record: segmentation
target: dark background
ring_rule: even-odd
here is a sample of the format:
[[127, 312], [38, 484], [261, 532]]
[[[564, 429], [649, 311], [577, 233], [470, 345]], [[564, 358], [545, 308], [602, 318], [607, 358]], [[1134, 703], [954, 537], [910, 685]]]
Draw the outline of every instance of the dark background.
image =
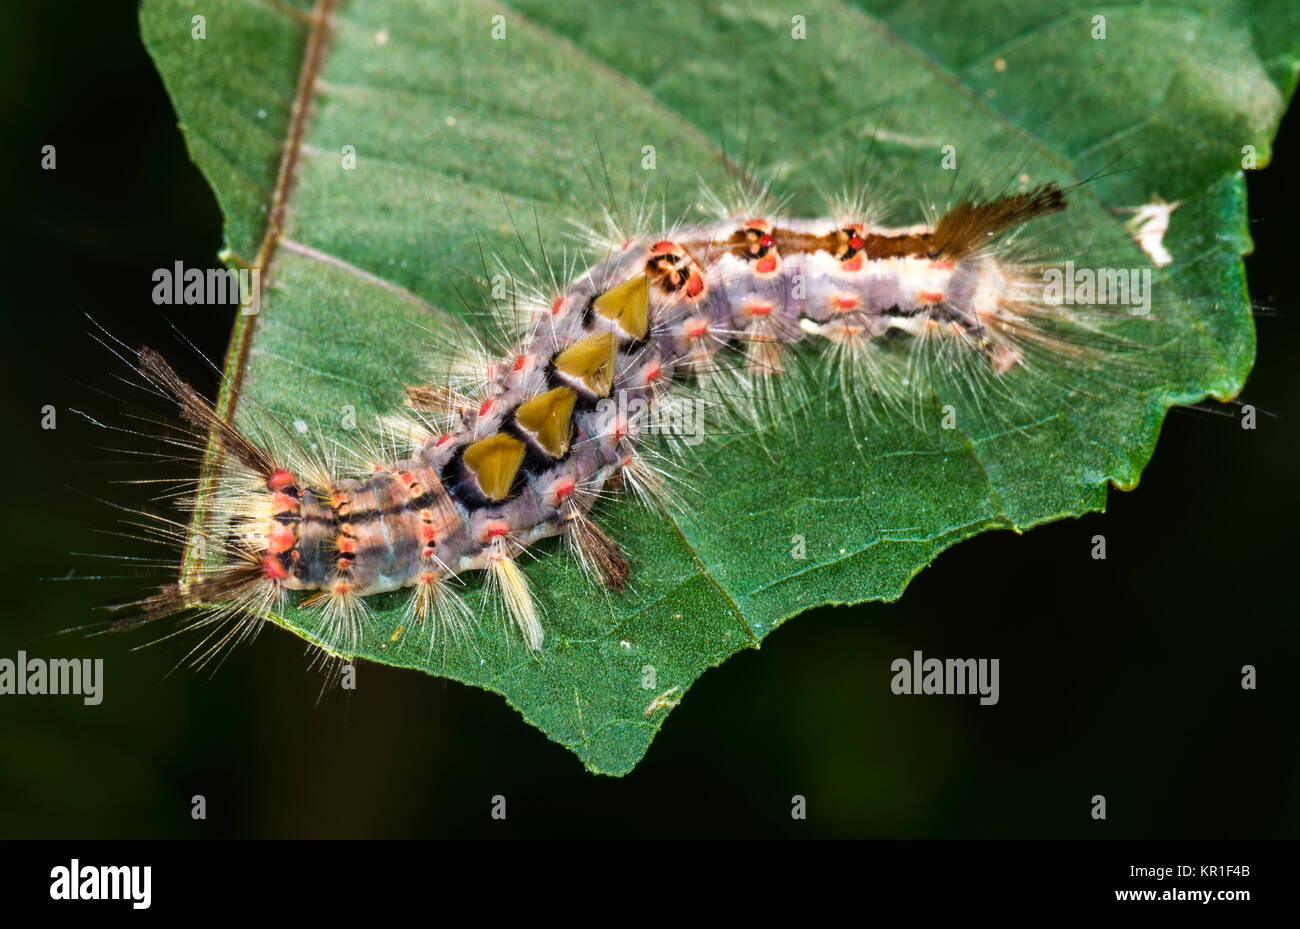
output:
[[[111, 409], [115, 361], [89, 337], [88, 313], [129, 344], [160, 344], [209, 395], [217, 377], [177, 345], [150, 294], [155, 267], [215, 265], [222, 219], [210, 190], [186, 155], [172, 109], [139, 39], [133, 4], [97, 4], [91, 16], [54, 4], [12, 4], [8, 13], [0, 102], [5, 127], [3, 209], [4, 522], [0, 524], [0, 655], [104, 657], [105, 702], [90, 708], [74, 697], [0, 697], [0, 836], [118, 837], [171, 836], [667, 835], [1221, 837], [1296, 836], [1300, 829], [1296, 726], [1297, 405], [1296, 166], [1300, 157], [1296, 115], [1283, 124], [1272, 167], [1248, 176], [1256, 251], [1246, 262], [1258, 314], [1258, 366], [1241, 399], [1265, 411], [1255, 432], [1242, 431], [1231, 406], [1172, 412], [1138, 490], [1112, 494], [1108, 512], [1015, 535], [993, 532], [955, 547], [915, 580], [900, 603], [812, 611], [704, 676], [670, 718], [640, 767], [622, 780], [591, 775], [493, 695], [407, 671], [362, 664], [358, 691], [317, 701], [321, 685], [296, 638], [271, 628], [212, 675], [176, 670], [188, 646], [177, 639], [132, 652], [153, 636], [53, 634], [95, 619], [97, 606], [140, 593], [140, 582], [61, 582], [44, 578], [120, 571], [71, 552], [144, 550], [111, 536], [114, 512], [94, 496], [130, 504], [138, 491], [114, 485], [103, 436], [70, 411]], [[902, 699], [889, 693], [889, 662], [920, 648], [928, 655], [1001, 657], [1001, 704], [983, 709], [971, 698]], [[233, 316], [210, 308], [180, 308], [169, 318], [210, 357], [220, 359]], [[509, 820], [489, 820], [490, 796], [508, 797]], [[57, 145], [58, 170], [39, 170], [41, 145]], [[791, 795], [808, 797], [808, 821], [791, 821]], [[190, 819], [190, 795], [207, 796], [208, 820]], [[1093, 534], [1106, 534], [1109, 560], [1088, 557]], [[1241, 690], [1240, 667], [1259, 668], [1259, 690]], [[1091, 821], [1089, 799], [1106, 795], [1108, 821]], [[58, 407], [58, 429], [40, 430], [42, 405]]]

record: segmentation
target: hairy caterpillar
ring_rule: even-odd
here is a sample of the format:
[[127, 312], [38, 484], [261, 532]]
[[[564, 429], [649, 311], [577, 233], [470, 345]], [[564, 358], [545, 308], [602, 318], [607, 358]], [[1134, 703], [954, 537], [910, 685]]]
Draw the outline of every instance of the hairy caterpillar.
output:
[[362, 451], [372, 467], [367, 477], [345, 476], [330, 462], [270, 435], [246, 435], [224, 420], [151, 349], [138, 352], [137, 367], [148, 384], [178, 402], [184, 419], [219, 438], [227, 463], [206, 524], [192, 530], [208, 550], [200, 568], [135, 605], [124, 626], [196, 608], [212, 619], [264, 616], [293, 591], [308, 592], [300, 605], [319, 608], [319, 642], [330, 652], [355, 651], [364, 630], [370, 595], [409, 588], [408, 618], [437, 632], [463, 630], [474, 614], [452, 586], [460, 575], [482, 571], [530, 651], [544, 647], [545, 625], [518, 558], [540, 540], [561, 535], [588, 573], [609, 589], [622, 591], [635, 569], [591, 513], [598, 500], [621, 482], [654, 501], [665, 493], [663, 480], [645, 454], [647, 411], [695, 392], [741, 419], [771, 406], [772, 387], [791, 371], [795, 343], [819, 342], [845, 385], [868, 406], [877, 398], [886, 415], [901, 415], [905, 396], [944, 380], [978, 380], [994, 389], [1020, 378], [1029, 386], [1046, 356], [1086, 366], [1135, 364], [1084, 309], [1043, 299], [1043, 264], [1020, 252], [1018, 231], [1066, 208], [1065, 190], [1047, 183], [1022, 192], [965, 200], [923, 225], [877, 226], [859, 209], [821, 220], [785, 219], [766, 204], [724, 221], [599, 238], [591, 265], [562, 286], [523, 302], [523, 322], [503, 352], [455, 350], [445, 383], [406, 386], [421, 435], [406, 452]]

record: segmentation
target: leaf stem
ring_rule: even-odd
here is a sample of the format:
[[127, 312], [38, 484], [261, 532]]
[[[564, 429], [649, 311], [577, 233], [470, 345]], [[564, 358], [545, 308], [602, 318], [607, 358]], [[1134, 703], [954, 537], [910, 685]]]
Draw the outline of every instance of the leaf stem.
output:
[[[231, 423], [236, 413], [256, 321], [261, 313], [261, 295], [269, 279], [269, 267], [281, 240], [290, 194], [306, 128], [312, 94], [325, 57], [330, 22], [340, 0], [318, 0], [306, 24], [308, 28], [303, 58], [271, 199], [267, 224], [251, 266], [260, 270], [261, 286], [251, 296], [251, 308], [237, 316], [223, 364], [223, 379], [216, 405], [218, 416]], [[195, 543], [207, 533], [195, 530], [205, 525], [209, 516], [208, 501], [215, 490], [222, 463], [222, 445], [216, 434], [210, 434], [199, 476], [198, 489], [188, 538], [181, 562], [180, 581], [187, 584], [201, 571], [203, 547]]]

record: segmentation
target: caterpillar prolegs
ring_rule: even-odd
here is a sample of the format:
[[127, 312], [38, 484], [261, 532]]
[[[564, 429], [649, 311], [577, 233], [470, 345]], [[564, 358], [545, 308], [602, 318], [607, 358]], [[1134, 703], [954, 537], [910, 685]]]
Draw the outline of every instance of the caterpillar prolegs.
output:
[[591, 508], [620, 481], [654, 494], [658, 478], [642, 453], [647, 410], [676, 397], [687, 384], [706, 385], [731, 375], [748, 404], [786, 370], [797, 342], [817, 342], [884, 397], [892, 385], [872, 383], [876, 353], [901, 354], [935, 344], [963, 354], [995, 382], [1014, 377], [1035, 351], [1070, 351], [1061, 327], [1073, 308], [1043, 302], [1041, 270], [1011, 255], [1008, 245], [1024, 225], [1066, 208], [1065, 192], [1049, 183], [1030, 190], [960, 203], [927, 224], [888, 229], [857, 217], [805, 221], [758, 214], [606, 242], [586, 269], [533, 306], [507, 354], [471, 365], [468, 382], [407, 386], [408, 402], [427, 431], [404, 457], [374, 461], [370, 475], [341, 478], [307, 455], [278, 451], [227, 423], [151, 349], [139, 352], [138, 369], [147, 382], [178, 402], [185, 419], [218, 437], [227, 461], [213, 527], [192, 530], [220, 551], [218, 561], [139, 603], [136, 619], [150, 620], [195, 607], [221, 615], [259, 614], [292, 591], [309, 591], [306, 602], [321, 607], [321, 642], [335, 650], [355, 649], [365, 621], [367, 596], [407, 588], [411, 620], [442, 630], [462, 628], [472, 613], [450, 584], [460, 575], [482, 571], [532, 652], [545, 644], [544, 624], [518, 557], [540, 540], [562, 535], [587, 570], [608, 589], [623, 590], [632, 571], [616, 543], [594, 520]]

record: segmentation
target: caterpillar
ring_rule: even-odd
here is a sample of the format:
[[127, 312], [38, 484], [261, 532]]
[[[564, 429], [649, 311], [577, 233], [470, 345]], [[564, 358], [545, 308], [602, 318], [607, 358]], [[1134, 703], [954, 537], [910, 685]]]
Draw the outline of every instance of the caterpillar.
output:
[[964, 200], [922, 225], [879, 226], [859, 209], [828, 219], [785, 219], [766, 202], [743, 216], [649, 231], [591, 237], [594, 259], [568, 282], [522, 302], [522, 321], [503, 352], [461, 350], [445, 383], [407, 385], [409, 448], [403, 453], [366, 452], [372, 469], [364, 476], [341, 476], [333, 464], [269, 435], [248, 434], [223, 418], [152, 349], [140, 349], [132, 361], [148, 386], [173, 400], [196, 431], [195, 448], [215, 438], [225, 460], [209, 524], [190, 526], [191, 536], [209, 549], [199, 569], [129, 605], [115, 623], [120, 628], [196, 609], [208, 620], [262, 617], [293, 595], [320, 612], [320, 644], [329, 652], [355, 651], [366, 624], [368, 596], [408, 590], [407, 616], [434, 636], [464, 631], [475, 613], [454, 588], [460, 577], [483, 571], [488, 595], [500, 601], [527, 651], [537, 654], [546, 642], [545, 622], [519, 558], [544, 539], [560, 536], [591, 578], [610, 591], [624, 591], [635, 570], [592, 510], [622, 484], [654, 502], [669, 494], [662, 476], [646, 453], [651, 411], [695, 393], [713, 405], [752, 414], [813, 342], [859, 392], [896, 407], [902, 379], [882, 368], [892, 357], [926, 378], [978, 378], [997, 388], [1031, 372], [1046, 354], [1089, 365], [1134, 363], [1120, 352], [1097, 353], [1103, 335], [1079, 308], [1043, 299], [1043, 263], [1020, 253], [1016, 237], [1032, 224], [1066, 209], [1068, 190], [1048, 182], [1019, 192]]

